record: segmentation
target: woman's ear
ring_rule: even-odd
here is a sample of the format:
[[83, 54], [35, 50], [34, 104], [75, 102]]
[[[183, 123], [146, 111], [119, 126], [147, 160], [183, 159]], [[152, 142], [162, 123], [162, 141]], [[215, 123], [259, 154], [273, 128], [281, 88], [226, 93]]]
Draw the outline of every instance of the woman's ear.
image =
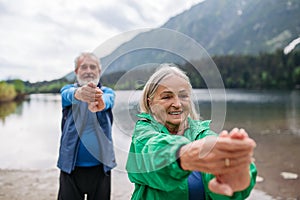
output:
[[147, 98], [148, 105], [151, 106], [152, 104], [152, 100], [149, 98]]

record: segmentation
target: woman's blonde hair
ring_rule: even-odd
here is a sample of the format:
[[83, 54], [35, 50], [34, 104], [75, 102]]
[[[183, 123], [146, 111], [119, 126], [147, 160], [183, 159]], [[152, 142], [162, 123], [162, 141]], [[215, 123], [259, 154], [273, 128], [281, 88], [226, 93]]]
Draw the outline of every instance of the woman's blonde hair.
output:
[[[171, 75], [175, 75], [185, 80], [189, 86], [190, 92], [192, 92], [192, 88], [189, 77], [187, 76], [185, 72], [178, 68], [178, 66], [172, 63], [164, 63], [159, 66], [157, 70], [153, 73], [145, 85], [143, 89], [142, 97], [140, 101], [140, 111], [143, 112], [147, 113], [151, 113], [151, 112], [148, 99], [150, 98], [150, 100], [154, 96], [157, 89], [161, 82]], [[190, 97], [190, 105], [191, 109], [189, 114], [192, 119], [198, 119], [199, 115], [197, 114], [193, 100]]]

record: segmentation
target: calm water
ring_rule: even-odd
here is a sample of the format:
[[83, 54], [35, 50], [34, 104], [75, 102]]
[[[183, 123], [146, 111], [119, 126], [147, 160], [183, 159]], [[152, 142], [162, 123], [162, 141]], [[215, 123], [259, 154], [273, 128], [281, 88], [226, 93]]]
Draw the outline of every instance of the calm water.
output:
[[[213, 129], [217, 131], [223, 128], [228, 129], [235, 127], [244, 127], [248, 131], [249, 135], [255, 139], [257, 143], [255, 155], [256, 161], [259, 171], [259, 175], [264, 178], [264, 182], [257, 187], [262, 190], [277, 196], [284, 193], [291, 194], [292, 198], [300, 198], [299, 190], [297, 191], [300, 187], [299, 180], [282, 180], [280, 173], [284, 171], [300, 174], [300, 99], [300, 91], [271, 91], [265, 92], [259, 91], [227, 90], [225, 95], [224, 91], [218, 90], [206, 91], [208, 90], [195, 90], [194, 95], [197, 100], [197, 108], [203, 119], [213, 119], [212, 123]], [[61, 105], [60, 96], [51, 94], [39, 94], [35, 95], [31, 95], [30, 99], [19, 104], [12, 103], [0, 105], [0, 169], [42, 169], [55, 168], [57, 158], [60, 133]], [[136, 118], [135, 119], [137, 101], [140, 96], [140, 91], [117, 91], [116, 105], [114, 109], [114, 143], [117, 157], [118, 165], [117, 169], [123, 171], [131, 136], [132, 131]]]

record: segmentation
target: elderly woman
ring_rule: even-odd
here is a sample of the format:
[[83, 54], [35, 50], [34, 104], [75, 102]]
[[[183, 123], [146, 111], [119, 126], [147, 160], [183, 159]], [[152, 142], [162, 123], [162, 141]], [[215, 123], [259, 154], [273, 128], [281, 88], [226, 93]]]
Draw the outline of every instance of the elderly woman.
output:
[[129, 153], [126, 168], [130, 181], [136, 185], [133, 194], [132, 199], [168, 199], [172, 200], [213, 199], [244, 199], [248, 197], [254, 186], [257, 172], [255, 166], [252, 162], [253, 150], [256, 144], [247, 134], [244, 129], [240, 129], [236, 128], [229, 132], [223, 130], [219, 135], [210, 130], [210, 121], [201, 121], [197, 119], [197, 115], [191, 97], [192, 88], [189, 79], [183, 71], [173, 64], [163, 64], [149, 79], [144, 88], [140, 106], [141, 113], [137, 116], [141, 118], [136, 122]]

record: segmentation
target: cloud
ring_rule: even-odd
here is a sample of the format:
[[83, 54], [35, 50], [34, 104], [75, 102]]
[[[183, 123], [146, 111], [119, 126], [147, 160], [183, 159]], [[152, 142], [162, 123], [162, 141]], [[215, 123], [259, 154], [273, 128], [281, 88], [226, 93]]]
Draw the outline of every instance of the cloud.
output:
[[127, 11], [128, 13], [128, 7], [127, 10], [126, 10], [121, 7], [117, 5], [115, 6], [102, 7], [100, 8], [92, 11], [92, 15], [95, 19], [109, 28], [116, 29], [119, 31], [126, 30], [133, 28], [135, 25], [135, 23], [129, 18], [129, 14], [125, 12]]
[[7, 9], [4, 3], [5, 2], [0, 2], [0, 16], [3, 16], [8, 14]]
[[202, 0], [189, 0], [176, 2], [169, 0], [162, 1], [158, 0], [147, 1], [133, 0], [127, 0], [121, 1], [113, 0], [109, 1], [89, 0], [84, 1], [78, 0], [57, 0], [47, 1], [25, 0], [2, 0], [0, 3], [0, 48], [1, 52], [0, 59], [0, 81], [9, 77], [19, 78], [33, 82], [45, 80], [50, 80], [62, 77], [73, 69], [73, 60], [81, 51], [92, 51], [97, 47], [114, 36], [130, 30], [144, 28], [156, 28], [160, 26], [164, 23], [171, 17], [187, 9], [192, 5]]

